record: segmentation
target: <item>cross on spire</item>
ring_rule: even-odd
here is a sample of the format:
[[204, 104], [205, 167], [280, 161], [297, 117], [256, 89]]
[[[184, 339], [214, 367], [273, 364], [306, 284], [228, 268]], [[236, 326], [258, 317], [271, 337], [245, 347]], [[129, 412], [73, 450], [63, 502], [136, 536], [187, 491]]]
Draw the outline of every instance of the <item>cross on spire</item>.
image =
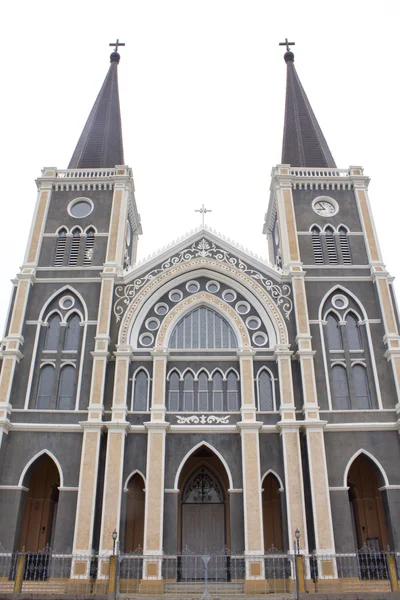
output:
[[290, 50], [290, 47], [291, 45], [295, 45], [295, 42], [289, 42], [287, 37], [286, 39], [285, 37], [285, 41], [278, 44], [281, 46], [286, 46], [287, 52], [291, 51]]
[[210, 209], [206, 209], [203, 203], [200, 209], [195, 209], [195, 212], [199, 212], [202, 216], [202, 225], [204, 228], [205, 220], [205, 214], [213, 211]]
[[116, 41], [117, 42], [109, 43], [109, 46], [115, 46], [115, 52], [118, 52], [118, 47], [121, 46], [125, 46], [125, 43], [120, 43], [118, 37]]

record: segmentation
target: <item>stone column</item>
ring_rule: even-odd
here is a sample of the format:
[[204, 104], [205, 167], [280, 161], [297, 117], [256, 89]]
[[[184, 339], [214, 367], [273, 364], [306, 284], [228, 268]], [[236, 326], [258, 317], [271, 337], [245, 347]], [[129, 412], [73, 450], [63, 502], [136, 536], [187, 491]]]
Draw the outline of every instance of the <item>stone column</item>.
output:
[[241, 412], [242, 420], [237, 425], [241, 435], [242, 455], [243, 487], [244, 525], [245, 555], [250, 560], [246, 560], [246, 579], [259, 579], [264, 578], [264, 564], [261, 558], [264, 554], [263, 531], [261, 482], [259, 439], [259, 430], [262, 424], [256, 421], [256, 412], [254, 386], [253, 352], [245, 350], [238, 353], [240, 364], [241, 395], [242, 399]]
[[168, 353], [161, 348], [153, 351], [153, 380], [151, 414], [151, 421], [144, 424], [148, 432], [146, 478], [145, 516], [144, 537], [144, 553], [146, 557], [143, 567], [143, 579], [147, 579], [146, 586], [153, 580], [156, 592], [159, 588], [162, 577], [163, 531], [164, 509], [165, 452], [166, 434], [170, 424], [165, 421], [165, 392], [166, 372]]

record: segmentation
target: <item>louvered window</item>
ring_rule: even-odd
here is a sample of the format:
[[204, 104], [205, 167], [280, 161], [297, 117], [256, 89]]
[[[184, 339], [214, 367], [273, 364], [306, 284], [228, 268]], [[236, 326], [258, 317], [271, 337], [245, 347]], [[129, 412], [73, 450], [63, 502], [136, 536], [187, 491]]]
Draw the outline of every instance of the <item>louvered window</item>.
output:
[[73, 266], [77, 265], [78, 261], [80, 245], [80, 233], [79, 229], [75, 229], [72, 233], [72, 237], [69, 256], [69, 266]]
[[347, 230], [342, 226], [339, 230], [339, 238], [342, 260], [344, 264], [352, 264], [352, 259], [350, 250], [349, 239]]
[[326, 246], [327, 250], [328, 257], [329, 263], [337, 263], [338, 261], [337, 251], [336, 247], [336, 243], [333, 229], [332, 229], [328, 227], [325, 231]]
[[86, 238], [84, 256], [83, 264], [86, 265], [91, 265], [93, 256], [94, 248], [95, 236], [94, 231], [93, 229], [89, 229], [86, 234]]
[[312, 228], [312, 244], [314, 255], [314, 260], [316, 264], [324, 264], [324, 259], [322, 242], [320, 229], [317, 227]]
[[54, 262], [54, 266], [63, 266], [64, 262], [65, 253], [66, 247], [66, 239], [67, 241], [66, 233], [67, 233], [65, 229], [61, 229], [58, 234], [55, 253]]

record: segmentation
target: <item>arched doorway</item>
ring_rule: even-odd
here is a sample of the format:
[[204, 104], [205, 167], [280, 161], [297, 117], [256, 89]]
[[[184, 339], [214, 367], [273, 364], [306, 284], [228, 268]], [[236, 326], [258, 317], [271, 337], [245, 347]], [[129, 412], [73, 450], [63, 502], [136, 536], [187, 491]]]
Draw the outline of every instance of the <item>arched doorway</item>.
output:
[[48, 454], [43, 454], [32, 464], [26, 475], [24, 483], [29, 489], [25, 502], [22, 521], [19, 549], [27, 552], [38, 553], [47, 547], [52, 545], [54, 530], [54, 525], [56, 517], [60, 482], [60, 476], [56, 465]]
[[135, 473], [130, 479], [127, 488], [127, 505], [126, 518], [125, 541], [125, 552], [137, 552], [143, 549], [145, 500], [144, 480], [139, 473]]
[[386, 550], [388, 543], [388, 535], [381, 493], [379, 489], [384, 483], [380, 472], [375, 464], [369, 457], [364, 454], [360, 454], [354, 461], [351, 466], [348, 473], [347, 482], [349, 489], [349, 498], [353, 523], [353, 528], [357, 549], [365, 547], [372, 551]]
[[209, 554], [214, 556], [208, 565], [208, 576], [212, 579], [229, 579], [225, 554], [230, 542], [229, 519], [228, 477], [223, 464], [217, 455], [212, 452], [207, 446], [200, 446], [187, 460], [182, 470], [179, 482], [180, 495], [179, 512], [179, 531], [180, 549], [182, 556], [180, 572], [180, 579], [202, 579], [204, 575], [204, 567], [199, 556]]
[[264, 535], [264, 551], [276, 550], [283, 551], [282, 520], [281, 509], [280, 486], [278, 480], [271, 472], [264, 478], [262, 488], [263, 523]]

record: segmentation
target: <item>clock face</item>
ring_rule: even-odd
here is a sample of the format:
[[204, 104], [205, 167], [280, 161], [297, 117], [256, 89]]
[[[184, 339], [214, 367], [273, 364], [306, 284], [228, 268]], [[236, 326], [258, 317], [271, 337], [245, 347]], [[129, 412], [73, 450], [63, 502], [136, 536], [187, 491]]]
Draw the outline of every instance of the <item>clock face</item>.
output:
[[334, 203], [328, 200], [324, 199], [319, 199], [313, 203], [313, 210], [319, 215], [325, 217], [334, 216], [337, 212], [337, 208]]

